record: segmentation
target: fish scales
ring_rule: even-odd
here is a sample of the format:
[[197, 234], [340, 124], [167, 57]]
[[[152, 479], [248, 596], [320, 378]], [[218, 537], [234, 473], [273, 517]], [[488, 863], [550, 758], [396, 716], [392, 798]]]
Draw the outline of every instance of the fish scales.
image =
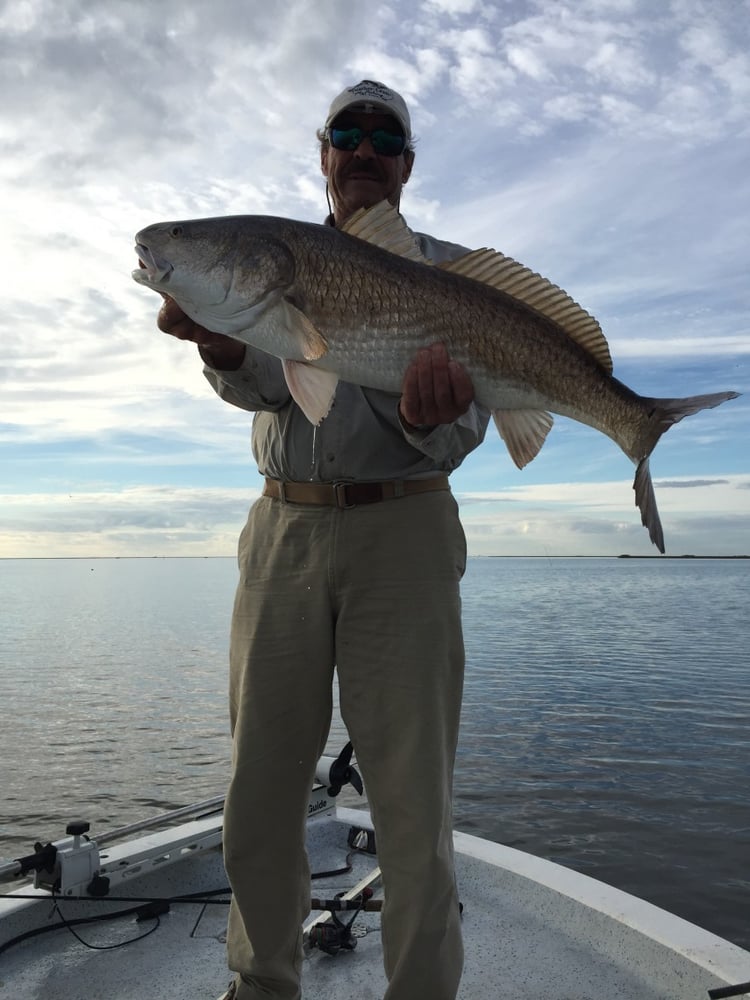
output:
[[[296, 302], [304, 302], [305, 312], [330, 341], [330, 352], [323, 365], [332, 367], [354, 345], [371, 357], [373, 351], [394, 358], [394, 364], [372, 376], [382, 375], [383, 383], [379, 387], [398, 392], [406, 365], [419, 347], [438, 339], [445, 342], [451, 354], [477, 375], [483, 371], [526, 387], [533, 368], [533, 347], [527, 339], [533, 328], [547, 327], [548, 336], [557, 338], [560, 358], [572, 350], [579, 365], [589, 360], [556, 326], [503, 293], [469, 280], [426, 265], [415, 265], [369, 245], [355, 246], [348, 240], [342, 245], [308, 244], [300, 256], [293, 293]], [[336, 283], [324, 279], [325, 275], [336, 274]], [[494, 399], [485, 400], [488, 404], [500, 402], [497, 390]], [[503, 338], [497, 337], [498, 321], [503, 328]], [[374, 265], [377, 269], [377, 281], [373, 281]]]
[[137, 282], [171, 296], [196, 323], [279, 357], [292, 396], [314, 424], [327, 415], [339, 379], [399, 394], [405, 371], [419, 348], [440, 341], [471, 376], [477, 401], [488, 407], [515, 463], [521, 468], [538, 454], [553, 423], [549, 410], [593, 427], [611, 437], [637, 466], [634, 487], [637, 506], [652, 541], [663, 553], [664, 541], [649, 469], [649, 457], [663, 432], [684, 417], [737, 397], [737, 392], [723, 392], [681, 399], [641, 397], [613, 376], [607, 343], [596, 321], [559, 288], [503, 255], [485, 249], [436, 267], [425, 261], [401, 216], [386, 202], [347, 219], [345, 230], [273, 217], [241, 216], [156, 224], [136, 234], [136, 249], [142, 265], [132, 273]]
[[[398, 393], [406, 366], [420, 347], [436, 340], [444, 341], [451, 356], [464, 365], [474, 380], [477, 398], [491, 410], [504, 406], [552, 408], [559, 413], [604, 430], [630, 452], [640, 437], [645, 416], [635, 394], [615, 378], [603, 383], [601, 367], [553, 322], [503, 292], [425, 264], [412, 264], [381, 250], [378, 259], [378, 282], [372, 282], [373, 262], [377, 249], [364, 243], [361, 260], [349, 242], [323, 254], [320, 245], [310, 242], [300, 262], [299, 290], [312, 290], [305, 302], [307, 316], [336, 345], [324, 362], [348, 381], [358, 382], [366, 361], [376, 355], [384, 361], [367, 384]], [[338, 275], [338, 290], [332, 302], [341, 306], [332, 314], [328, 297], [331, 282], [321, 282], [322, 272]], [[540, 337], [544, 337], [547, 364], [540, 370], [538, 358]]]

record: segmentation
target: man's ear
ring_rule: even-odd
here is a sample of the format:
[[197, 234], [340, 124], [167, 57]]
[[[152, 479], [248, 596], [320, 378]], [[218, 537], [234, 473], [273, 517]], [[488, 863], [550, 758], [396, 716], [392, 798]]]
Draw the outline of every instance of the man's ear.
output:
[[413, 167], [415, 154], [413, 150], [405, 150], [403, 155], [404, 157], [404, 165], [402, 173], [402, 184], [405, 184], [409, 178]]
[[328, 157], [328, 145], [322, 145], [321, 148], [320, 155], [321, 171], [324, 177], [328, 178], [328, 167], [327, 163]]

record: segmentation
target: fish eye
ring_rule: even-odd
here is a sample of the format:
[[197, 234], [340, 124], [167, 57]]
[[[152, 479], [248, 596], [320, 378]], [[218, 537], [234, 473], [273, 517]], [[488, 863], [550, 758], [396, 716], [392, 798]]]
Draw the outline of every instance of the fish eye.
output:
[[175, 225], [169, 229], [169, 234], [171, 238], [179, 238], [183, 233], [183, 227], [179, 225]]

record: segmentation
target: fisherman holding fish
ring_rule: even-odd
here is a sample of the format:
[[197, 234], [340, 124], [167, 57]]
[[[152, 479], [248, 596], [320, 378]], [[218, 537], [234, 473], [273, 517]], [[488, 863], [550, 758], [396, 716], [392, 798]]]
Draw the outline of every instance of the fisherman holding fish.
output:
[[163, 331], [198, 343], [209, 383], [224, 400], [254, 413], [251, 447], [265, 485], [239, 541], [240, 578], [233, 615], [230, 655], [230, 702], [235, 762], [225, 809], [224, 857], [234, 893], [228, 932], [229, 966], [238, 974], [228, 997], [298, 999], [301, 923], [308, 911], [309, 887], [303, 830], [308, 793], [329, 729], [334, 666], [338, 672], [341, 711], [367, 784], [385, 890], [382, 935], [389, 1000], [453, 1000], [461, 974], [462, 948], [452, 854], [451, 791], [463, 678], [459, 585], [465, 564], [465, 541], [447, 477], [483, 439], [490, 415], [519, 469], [540, 453], [557, 412], [606, 433], [635, 464], [635, 501], [653, 544], [666, 551], [648, 460], [662, 435], [679, 420], [737, 397], [731, 390], [684, 398], [641, 396], [614, 377], [609, 347], [598, 322], [559, 287], [497, 251], [466, 249], [409, 231], [397, 208], [414, 161], [410, 116], [402, 97], [382, 84], [365, 80], [336, 96], [319, 137], [331, 213], [325, 226], [257, 215], [158, 223], [137, 233], [135, 281], [166, 296], [158, 322]]
[[[195, 322], [167, 295], [157, 321], [162, 331], [198, 344], [208, 381], [223, 400], [254, 413], [251, 445], [265, 488], [252, 508], [239, 543], [240, 578], [231, 625], [230, 708], [233, 737], [233, 771], [224, 813], [224, 855], [233, 894], [228, 930], [228, 962], [236, 976], [226, 998], [296, 1000], [300, 997], [301, 925], [309, 911], [310, 883], [303, 837], [309, 794], [330, 727], [334, 667], [338, 673], [341, 712], [356, 751], [374, 821], [385, 892], [382, 934], [388, 1000], [454, 1000], [462, 971], [463, 953], [452, 844], [452, 784], [464, 671], [459, 583], [465, 567], [465, 539], [447, 477], [484, 438], [490, 411], [474, 401], [472, 379], [439, 341], [419, 350], [404, 373], [401, 394], [340, 381], [317, 427], [296, 400], [308, 401], [305, 365], [284, 361]], [[411, 123], [404, 98], [381, 83], [365, 80], [336, 96], [318, 136], [330, 210], [326, 225], [339, 228], [356, 213], [386, 200], [396, 208], [415, 161]], [[435, 263], [462, 257], [467, 249], [415, 233], [420, 253]], [[329, 307], [347, 313], [346, 289], [331, 287]]]

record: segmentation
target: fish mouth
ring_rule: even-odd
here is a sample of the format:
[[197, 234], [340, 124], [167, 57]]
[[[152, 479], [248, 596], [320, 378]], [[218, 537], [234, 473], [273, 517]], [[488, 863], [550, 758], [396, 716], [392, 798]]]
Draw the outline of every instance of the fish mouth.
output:
[[133, 271], [133, 278], [140, 283], [154, 285], [166, 283], [174, 269], [172, 264], [141, 243], [136, 243], [135, 251], [139, 259], [139, 268]]

